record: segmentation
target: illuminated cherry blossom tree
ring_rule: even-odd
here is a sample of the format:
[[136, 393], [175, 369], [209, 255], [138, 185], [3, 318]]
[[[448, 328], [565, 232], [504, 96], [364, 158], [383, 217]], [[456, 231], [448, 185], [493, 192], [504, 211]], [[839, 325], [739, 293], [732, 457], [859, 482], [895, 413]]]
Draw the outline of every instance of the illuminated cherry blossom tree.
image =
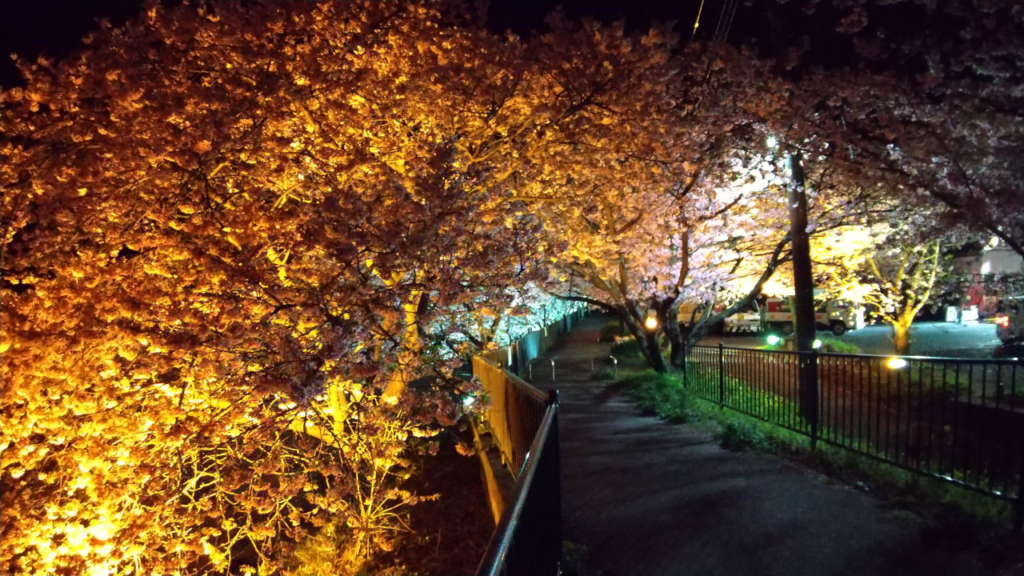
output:
[[519, 80], [505, 60], [517, 53], [516, 43], [459, 26], [461, 15], [418, 4], [364, 2], [343, 4], [148, 6], [141, 18], [120, 29], [105, 28], [89, 39], [93, 49], [65, 62], [26, 65], [27, 87], [3, 93], [2, 326], [3, 568], [8, 573], [168, 573], [240, 570], [245, 565], [272, 573], [303, 533], [331, 522], [350, 532], [353, 556], [363, 562], [391, 546], [413, 495], [402, 490], [403, 456], [415, 436], [429, 436], [461, 418], [466, 385], [450, 378], [453, 359], [432, 347], [423, 329], [443, 312], [530, 279], [544, 252], [532, 239], [540, 225], [507, 197], [514, 156], [507, 152], [520, 116], [500, 104]]

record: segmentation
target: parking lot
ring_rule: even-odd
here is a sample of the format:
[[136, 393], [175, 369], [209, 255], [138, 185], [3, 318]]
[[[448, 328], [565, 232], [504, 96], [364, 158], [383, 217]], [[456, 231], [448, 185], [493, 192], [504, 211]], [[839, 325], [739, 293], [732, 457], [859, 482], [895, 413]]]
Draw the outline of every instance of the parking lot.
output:
[[[939, 322], [924, 322], [914, 324], [911, 333], [911, 355], [936, 356], [983, 359], [995, 357], [1000, 344], [996, 334], [994, 325], [985, 323], [975, 324], [962, 324]], [[893, 353], [893, 347], [890, 327], [883, 325], [872, 325], [859, 330], [850, 331], [840, 337], [836, 337], [827, 332], [822, 335], [856, 345], [862, 353], [888, 355]], [[714, 344], [721, 342], [728, 346], [747, 347], [755, 347], [765, 345], [765, 335], [731, 335], [708, 337], [704, 342]]]

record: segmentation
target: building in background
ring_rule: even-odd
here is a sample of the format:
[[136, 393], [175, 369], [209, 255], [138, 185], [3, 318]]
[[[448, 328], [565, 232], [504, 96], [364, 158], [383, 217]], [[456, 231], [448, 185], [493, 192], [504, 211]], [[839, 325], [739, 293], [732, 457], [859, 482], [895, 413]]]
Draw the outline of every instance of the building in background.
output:
[[961, 277], [961, 290], [964, 296], [961, 306], [965, 311], [976, 306], [979, 317], [988, 317], [994, 315], [998, 310], [1001, 298], [1019, 296], [1024, 288], [1024, 258], [994, 238], [987, 245], [968, 244], [953, 257], [953, 268]]

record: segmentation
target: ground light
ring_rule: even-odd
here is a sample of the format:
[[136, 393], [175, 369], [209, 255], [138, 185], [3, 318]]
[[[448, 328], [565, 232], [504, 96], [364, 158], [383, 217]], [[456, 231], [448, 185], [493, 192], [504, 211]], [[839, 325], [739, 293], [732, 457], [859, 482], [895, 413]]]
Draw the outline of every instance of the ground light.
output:
[[652, 316], [648, 316], [645, 322], [645, 327], [649, 330], [653, 331], [657, 328], [658, 324], [656, 317]]
[[908, 363], [904, 358], [893, 357], [889, 358], [886, 364], [891, 369], [901, 369], [907, 367]]
[[819, 339], [815, 339], [812, 343], [812, 347], [813, 349], [817, 349], [821, 348], [823, 342]]
[[767, 337], [767, 345], [774, 346], [780, 343], [782, 339], [778, 336], [774, 334], [769, 334]]

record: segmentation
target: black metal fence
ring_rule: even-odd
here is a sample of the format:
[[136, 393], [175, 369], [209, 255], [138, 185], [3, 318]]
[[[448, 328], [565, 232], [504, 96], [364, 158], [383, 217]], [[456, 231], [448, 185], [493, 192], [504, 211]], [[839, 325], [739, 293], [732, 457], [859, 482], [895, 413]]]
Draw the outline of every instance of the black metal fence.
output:
[[501, 454], [502, 460], [514, 478], [520, 478], [532, 442], [540, 430], [548, 408], [550, 396], [539, 390], [484, 357], [473, 357], [473, 372], [480, 382], [489, 399], [489, 403], [486, 415], [486, 426]]
[[519, 469], [514, 494], [510, 505], [505, 508], [477, 571], [477, 576], [558, 576], [561, 557], [561, 517], [560, 466], [558, 440], [558, 409], [557, 392], [551, 391], [539, 426]]
[[[701, 398], [836, 447], [1013, 503], [1017, 527], [1024, 521], [1024, 367], [1017, 359], [993, 360], [917, 357], [892, 357], [734, 348], [722, 346], [688, 346], [684, 376], [687, 388]], [[812, 364], [818, 375], [811, 383], [812, 389], [800, 389], [800, 371]]]
[[[561, 557], [561, 502], [557, 390], [545, 394], [513, 373], [528, 374], [531, 362], [551, 346], [586, 314], [581, 309], [542, 329], [532, 332], [511, 345], [473, 359], [473, 373], [480, 381], [490, 400], [486, 418], [488, 427], [505, 463], [516, 482], [511, 502], [506, 505], [477, 572], [477, 576], [558, 576]], [[555, 380], [555, 366], [537, 366], [545, 374], [551, 369], [551, 383]], [[545, 375], [532, 381], [549, 381]]]
[[[567, 314], [560, 319], [544, 327], [526, 334], [518, 339], [510, 345], [496, 349], [483, 355], [485, 358], [519, 376], [526, 376], [531, 362], [555, 344], [559, 337], [568, 332], [586, 315], [586, 309], [580, 309]], [[533, 369], [539, 373], [542, 367], [536, 365]], [[550, 373], [550, 365], [545, 372]]]

